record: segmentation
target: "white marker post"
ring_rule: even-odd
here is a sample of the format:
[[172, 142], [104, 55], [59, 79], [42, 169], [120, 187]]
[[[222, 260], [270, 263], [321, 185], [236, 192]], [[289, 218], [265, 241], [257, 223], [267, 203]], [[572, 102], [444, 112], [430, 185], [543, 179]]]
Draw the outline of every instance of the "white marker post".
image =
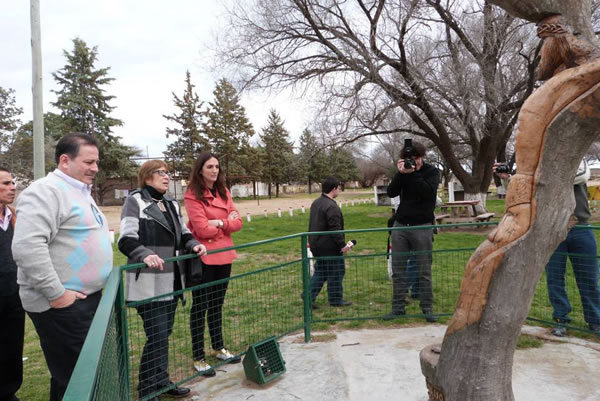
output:
[[293, 210], [291, 205], [289, 208], [289, 213], [290, 217], [293, 217]]
[[278, 217], [281, 217], [281, 210], [282, 209], [278, 208], [278, 212], [276, 213], [278, 213]]
[[251, 222], [251, 217], [250, 213], [247, 213], [247, 222]]

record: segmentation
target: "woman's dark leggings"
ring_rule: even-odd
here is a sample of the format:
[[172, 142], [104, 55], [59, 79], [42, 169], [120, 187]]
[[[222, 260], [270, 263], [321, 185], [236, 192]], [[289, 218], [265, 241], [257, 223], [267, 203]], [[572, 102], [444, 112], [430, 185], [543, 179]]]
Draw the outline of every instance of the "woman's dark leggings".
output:
[[[205, 319], [208, 321], [209, 332], [213, 349], [218, 350], [224, 347], [222, 331], [222, 309], [229, 281], [219, 284], [206, 287], [192, 291], [193, 303], [191, 309], [190, 325], [192, 340], [193, 356], [195, 361], [201, 360], [205, 358], [204, 344]], [[231, 271], [231, 264], [225, 265], [203, 265], [202, 284], [211, 282], [230, 277]]]

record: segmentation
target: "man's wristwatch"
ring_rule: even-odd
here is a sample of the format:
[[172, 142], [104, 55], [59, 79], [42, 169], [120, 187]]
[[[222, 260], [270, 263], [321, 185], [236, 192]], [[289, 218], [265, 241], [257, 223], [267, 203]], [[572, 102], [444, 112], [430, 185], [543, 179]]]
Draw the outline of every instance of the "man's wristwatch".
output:
[[218, 222], [218, 226], [219, 228], [223, 228], [224, 224], [223, 220], [219, 219]]

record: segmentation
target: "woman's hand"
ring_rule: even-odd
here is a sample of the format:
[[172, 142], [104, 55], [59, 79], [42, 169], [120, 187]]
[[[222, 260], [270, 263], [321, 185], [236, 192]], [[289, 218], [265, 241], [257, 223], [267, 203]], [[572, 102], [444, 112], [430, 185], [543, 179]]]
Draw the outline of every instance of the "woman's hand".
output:
[[240, 216], [238, 212], [234, 210], [228, 215], [228, 219], [230, 220], [234, 220], [239, 218]]
[[150, 268], [152, 268], [157, 269], [162, 271], [164, 267], [164, 260], [154, 253], [153, 255], [150, 255], [143, 259], [143, 262]]
[[199, 256], [202, 256], [206, 254], [207, 250], [205, 246], [202, 244], [201, 244], [194, 246], [191, 250]]

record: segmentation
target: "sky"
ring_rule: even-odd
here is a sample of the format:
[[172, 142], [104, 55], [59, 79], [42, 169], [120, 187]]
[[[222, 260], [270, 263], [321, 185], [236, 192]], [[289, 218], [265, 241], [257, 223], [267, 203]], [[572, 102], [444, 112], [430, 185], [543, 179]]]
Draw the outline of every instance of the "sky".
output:
[[[111, 115], [124, 121], [124, 126], [115, 128], [114, 133], [122, 137], [124, 143], [141, 148], [149, 157], [161, 157], [168, 143], [174, 139], [164, 137], [168, 121], [161, 116], [175, 113], [172, 92], [181, 96], [185, 87], [185, 71], [189, 70], [199, 98], [207, 104], [212, 101], [216, 81], [223, 77], [210, 70], [212, 63], [209, 55], [214, 32], [222, 28], [224, 10], [220, 1], [174, 0], [40, 0], [40, 13], [42, 43], [43, 93], [44, 112], [58, 111], [49, 104], [57, 99], [52, 90], [58, 89], [51, 75], [67, 63], [62, 50], [72, 51], [74, 38], [81, 38], [90, 47], [97, 46], [98, 54], [97, 68], [110, 67], [109, 76], [115, 79], [106, 89], [107, 94], [117, 96], [110, 104], [117, 107]], [[14, 89], [17, 106], [24, 110], [19, 120], [26, 122], [33, 119], [31, 87], [30, 2], [26, 0], [0, 0], [0, 55], [0, 87]], [[259, 93], [243, 93], [241, 101], [257, 134], [265, 127], [270, 109], [274, 108], [280, 115], [292, 138], [296, 141], [309, 121], [306, 104], [288, 93], [267, 96]]]

